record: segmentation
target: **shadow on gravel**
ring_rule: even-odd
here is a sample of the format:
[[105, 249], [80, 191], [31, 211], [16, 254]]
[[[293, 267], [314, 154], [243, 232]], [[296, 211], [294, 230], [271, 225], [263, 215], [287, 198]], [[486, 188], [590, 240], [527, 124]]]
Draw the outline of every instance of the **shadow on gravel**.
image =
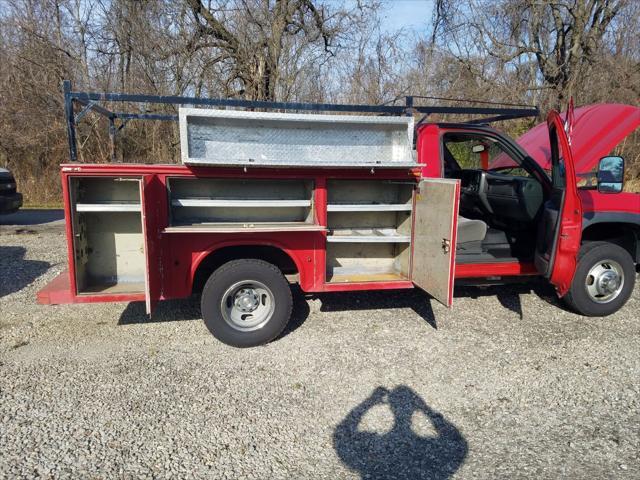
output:
[[[202, 320], [200, 309], [200, 295], [193, 295], [187, 299], [168, 300], [159, 302], [152, 316], [146, 315], [146, 308], [144, 302], [132, 302], [127, 305], [121, 314], [117, 325], [124, 325], [181, 321]], [[309, 315], [309, 307], [301, 291], [297, 285], [292, 286], [293, 304], [293, 308], [290, 322], [278, 338], [281, 338], [294, 331], [302, 325]]]
[[320, 312], [337, 312], [355, 310], [376, 310], [390, 308], [410, 308], [423, 319], [433, 328], [437, 330], [437, 324], [435, 316], [430, 303], [432, 299], [419, 289], [403, 290], [366, 291], [358, 292], [338, 292], [316, 295], [315, 297], [321, 300]]
[[[400, 386], [392, 390], [381, 387], [376, 388], [369, 397], [353, 409], [335, 429], [333, 437], [334, 447], [341, 461], [351, 469], [358, 472], [363, 479], [423, 479], [444, 480], [453, 475], [464, 462], [468, 452], [468, 444], [459, 430], [439, 413], [431, 409], [420, 396], [407, 386]], [[393, 426], [383, 433], [360, 429], [362, 421], [366, 413], [378, 405], [387, 406], [393, 415]], [[418, 434], [413, 423], [415, 414], [423, 414], [429, 422], [435, 435]]]
[[121, 314], [117, 325], [123, 325], [180, 321], [187, 321], [201, 319], [199, 302], [201, 297], [195, 295], [184, 299], [170, 300], [162, 301], [158, 303], [155, 310], [151, 316], [146, 314], [145, 302], [132, 302], [128, 304]]
[[454, 293], [454, 298], [476, 298], [488, 296], [496, 297], [502, 306], [515, 313], [523, 320], [523, 313], [520, 295], [533, 293], [548, 303], [554, 306], [568, 311], [562, 302], [559, 301], [552, 286], [544, 281], [538, 280], [530, 280], [527, 284], [511, 284], [495, 285], [486, 287], [464, 286], [456, 286]]
[[0, 246], [0, 298], [10, 294], [21, 290], [30, 284], [47, 271], [51, 264], [45, 261], [31, 260], [24, 259], [26, 248], [19, 246]]
[[309, 306], [302, 291], [297, 284], [291, 285], [293, 302], [292, 314], [289, 322], [281, 334], [275, 339], [277, 340], [286, 336], [298, 329], [306, 320], [309, 316], [310, 310]]
[[[321, 302], [320, 312], [342, 312], [364, 310], [377, 310], [391, 308], [410, 308], [433, 328], [437, 330], [437, 323], [431, 304], [432, 298], [419, 289], [402, 290], [369, 291], [355, 292], [337, 292], [308, 295], [309, 298], [318, 298]], [[159, 302], [152, 316], [146, 314], [144, 302], [130, 302], [119, 317], [118, 325], [124, 325], [180, 321], [201, 320], [199, 294], [185, 299], [167, 300]], [[553, 288], [542, 282], [523, 285], [499, 285], [483, 288], [468, 286], [456, 287], [454, 297], [478, 298], [484, 296], [494, 296], [506, 308], [516, 313], [522, 319], [523, 315], [520, 294], [535, 293], [549, 303], [557, 307], [563, 308], [556, 298]], [[293, 309], [290, 322], [278, 338], [283, 338], [303, 325], [309, 315], [310, 310], [304, 294], [297, 285], [292, 285]]]
[[64, 211], [61, 209], [22, 209], [15, 213], [6, 215], [0, 215], [0, 225], [39, 225], [64, 220]]

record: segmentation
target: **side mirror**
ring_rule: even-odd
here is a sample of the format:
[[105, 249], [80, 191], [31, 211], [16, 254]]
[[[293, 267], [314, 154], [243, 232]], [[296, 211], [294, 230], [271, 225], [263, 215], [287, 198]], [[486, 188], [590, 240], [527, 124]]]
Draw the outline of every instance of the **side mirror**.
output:
[[607, 156], [600, 159], [597, 176], [597, 187], [599, 192], [604, 193], [618, 193], [623, 190], [624, 170], [624, 158], [617, 156]]

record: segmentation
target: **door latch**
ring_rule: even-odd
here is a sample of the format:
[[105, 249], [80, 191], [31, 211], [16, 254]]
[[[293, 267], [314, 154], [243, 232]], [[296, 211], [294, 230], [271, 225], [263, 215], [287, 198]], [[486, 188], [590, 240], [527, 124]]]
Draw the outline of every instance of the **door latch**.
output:
[[449, 239], [443, 238], [442, 243], [442, 247], [444, 255], [449, 254], [451, 248], [450, 241]]

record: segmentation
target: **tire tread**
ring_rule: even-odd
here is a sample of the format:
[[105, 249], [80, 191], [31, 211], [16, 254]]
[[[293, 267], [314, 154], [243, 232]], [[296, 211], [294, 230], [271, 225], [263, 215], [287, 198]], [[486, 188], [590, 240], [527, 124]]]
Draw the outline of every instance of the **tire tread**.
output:
[[[245, 258], [241, 259], [232, 260], [222, 265], [214, 271], [206, 282], [202, 292], [202, 298], [203, 320], [204, 318], [204, 302], [206, 297], [215, 293], [215, 289], [219, 279], [224, 278], [233, 272], [241, 268], [267, 269], [282, 279], [285, 295], [285, 302], [287, 305], [287, 310], [284, 315], [288, 320], [291, 316], [293, 300], [291, 290], [286, 279], [278, 267], [270, 263], [260, 259]], [[286, 327], [287, 322], [284, 322], [279, 329], [274, 330], [271, 334], [265, 337], [263, 331], [257, 330], [262, 334], [257, 341], [252, 341], [248, 335], [238, 332], [234, 332], [233, 337], [241, 338], [245, 335], [245, 340], [241, 341], [230, 338], [222, 332], [216, 330], [205, 320], [207, 327], [216, 338], [229, 345], [242, 348], [260, 345], [268, 343], [278, 337]], [[248, 333], [255, 334], [255, 332], [249, 332]]]
[[[624, 305], [633, 291], [633, 287], [635, 283], [635, 266], [632, 258], [626, 250], [618, 245], [607, 241], [595, 241], [583, 245], [578, 255], [578, 261], [575, 275], [569, 290], [563, 299], [568, 306], [577, 313], [587, 316], [606, 316], [616, 311]], [[624, 288], [628, 292], [623, 291], [618, 298], [614, 299], [610, 304], [602, 304], [610, 306], [611, 304], [616, 305], [612, 310], [609, 308], [603, 308], [601, 304], [594, 304], [595, 308], [590, 308], [581, 297], [586, 294], [581, 290], [582, 286], [580, 281], [576, 284], [578, 274], [581, 269], [581, 260], [593, 251], [600, 248], [606, 248], [614, 251], [614, 256], [617, 252], [627, 261], [621, 263], [624, 270], [626, 262], [627, 268], [631, 270], [632, 275], [625, 275], [625, 280], [628, 284]]]

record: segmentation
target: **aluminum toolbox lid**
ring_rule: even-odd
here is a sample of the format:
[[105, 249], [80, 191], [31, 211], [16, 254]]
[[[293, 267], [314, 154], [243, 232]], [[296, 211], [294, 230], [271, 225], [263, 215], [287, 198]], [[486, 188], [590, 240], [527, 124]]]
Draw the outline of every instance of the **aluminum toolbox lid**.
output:
[[182, 162], [189, 165], [231, 166], [352, 167], [409, 168], [416, 166], [415, 154], [412, 149], [414, 122], [413, 117], [367, 116], [258, 112], [214, 109], [180, 108], [179, 114]]

